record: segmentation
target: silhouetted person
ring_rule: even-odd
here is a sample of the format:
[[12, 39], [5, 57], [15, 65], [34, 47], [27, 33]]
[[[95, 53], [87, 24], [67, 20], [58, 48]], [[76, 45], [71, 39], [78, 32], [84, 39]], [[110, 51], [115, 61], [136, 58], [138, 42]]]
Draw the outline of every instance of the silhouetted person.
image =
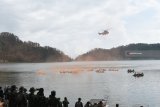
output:
[[24, 93], [27, 97], [28, 95], [27, 90], [28, 89], [24, 88]]
[[62, 101], [61, 103], [60, 98], [56, 98], [58, 99], [58, 107], [62, 107]]
[[2, 89], [2, 87], [0, 87], [0, 98], [4, 98], [4, 93]]
[[10, 93], [10, 87], [8, 86], [7, 85], [4, 89], [4, 96], [5, 100], [8, 100], [8, 97]]
[[37, 89], [39, 90], [36, 96], [36, 106], [34, 107], [46, 107], [47, 104], [46, 99], [44, 95], [44, 89], [43, 88], [39, 88], [41, 89]]
[[119, 107], [119, 104], [116, 104], [116, 107]]
[[17, 107], [16, 101], [17, 97], [17, 90], [15, 89], [17, 89], [16, 85], [12, 85], [10, 89], [10, 91], [8, 95], [9, 105], [7, 106], [12, 107]]
[[42, 96], [44, 96], [44, 89], [43, 88], [39, 88], [38, 91], [37, 95]]
[[17, 97], [17, 107], [27, 107], [27, 101], [26, 94], [24, 92], [24, 87], [20, 87], [19, 90]]
[[35, 90], [34, 87], [30, 88], [29, 92], [31, 93], [29, 93], [27, 99], [28, 97], [28, 107], [36, 107], [36, 96], [34, 94]]
[[83, 107], [83, 103], [81, 102], [81, 98], [78, 98], [78, 100], [75, 104], [75, 107]]
[[91, 106], [90, 102], [87, 102], [84, 107], [91, 107]]
[[56, 96], [56, 91], [52, 90], [54, 91], [51, 91], [51, 96], [50, 94], [48, 103], [49, 107], [59, 107], [58, 103], [59, 105], [59, 103], [58, 99], [54, 96]]
[[101, 100], [98, 104], [98, 107], [103, 107], [103, 104]]
[[69, 101], [68, 103], [67, 97], [64, 97], [63, 106], [64, 107], [68, 107]]

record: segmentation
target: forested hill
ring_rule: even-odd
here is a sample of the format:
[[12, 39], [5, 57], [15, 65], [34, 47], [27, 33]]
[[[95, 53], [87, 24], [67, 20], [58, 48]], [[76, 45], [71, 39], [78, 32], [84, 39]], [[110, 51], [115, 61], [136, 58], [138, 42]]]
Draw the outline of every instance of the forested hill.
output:
[[[50, 46], [41, 47], [39, 43], [35, 43], [30, 41], [23, 41], [18, 38], [18, 37], [11, 33], [6, 32], [2, 32], [1, 34], [0, 32], [0, 62], [57, 62], [72, 61], [72, 59], [61, 51], [55, 48], [49, 47]], [[78, 61], [97, 61], [116, 60], [123, 60], [142, 59], [160, 59], [160, 45], [159, 43], [155, 44], [149, 44], [140, 43], [136, 44], [131, 44], [124, 46], [120, 46], [115, 48], [107, 49], [96, 48], [84, 54], [78, 56], [75, 60]]]
[[35, 43], [30, 41], [23, 41], [18, 38], [18, 37], [11, 33], [6, 32], [2, 32], [1, 34], [0, 32], [0, 62], [58, 62], [67, 61], [71, 61], [71, 58], [63, 53], [63, 52], [55, 48], [49, 47], [50, 46], [41, 47], [39, 43]]
[[160, 59], [160, 45], [159, 43], [155, 44], [149, 44], [140, 43], [136, 44], [131, 44], [124, 46], [120, 46], [115, 48], [109, 49], [105, 49], [97, 48], [90, 51], [84, 54], [78, 56], [75, 60], [80, 61], [97, 61], [114, 60], [126, 60], [143, 59]]

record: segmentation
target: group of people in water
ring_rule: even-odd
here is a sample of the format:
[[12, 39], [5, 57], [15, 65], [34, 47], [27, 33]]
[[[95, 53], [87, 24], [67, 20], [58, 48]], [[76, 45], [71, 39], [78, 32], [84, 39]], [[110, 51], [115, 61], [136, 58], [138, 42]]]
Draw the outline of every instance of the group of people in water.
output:
[[[56, 96], [56, 91], [53, 90], [49, 96], [50, 97], [45, 97], [44, 94], [44, 89], [42, 88], [34, 89], [36, 88], [32, 87], [29, 89], [29, 93], [27, 93], [27, 89], [22, 86], [18, 88], [17, 87], [16, 85], [12, 85], [12, 86], [5, 87], [3, 90], [1, 86], [0, 89], [0, 107], [68, 107], [69, 103], [69, 100], [68, 102], [67, 97], [64, 97], [64, 99], [62, 102], [59, 97], [58, 99]], [[101, 101], [97, 104], [92, 105], [90, 102], [87, 102], [84, 107], [103, 107], [103, 105]], [[83, 107], [83, 103], [81, 102], [81, 98], [78, 98], [78, 100], [75, 104], [75, 107]], [[36, 94], [34, 93], [37, 92]]]

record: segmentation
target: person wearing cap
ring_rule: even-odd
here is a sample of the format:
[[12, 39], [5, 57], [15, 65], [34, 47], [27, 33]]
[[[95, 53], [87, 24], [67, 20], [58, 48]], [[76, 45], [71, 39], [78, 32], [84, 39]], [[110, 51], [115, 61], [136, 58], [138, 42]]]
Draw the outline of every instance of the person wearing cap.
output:
[[36, 107], [36, 103], [35, 100], [36, 102], [36, 97], [34, 93], [35, 92], [35, 88], [33, 87], [31, 87], [29, 91], [30, 93], [28, 95], [28, 107]]

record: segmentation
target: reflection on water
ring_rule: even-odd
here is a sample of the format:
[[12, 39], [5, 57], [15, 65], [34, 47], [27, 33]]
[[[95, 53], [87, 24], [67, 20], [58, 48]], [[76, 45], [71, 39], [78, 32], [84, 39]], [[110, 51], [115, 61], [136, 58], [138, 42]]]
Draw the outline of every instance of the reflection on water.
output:
[[[61, 97], [62, 100], [66, 95], [70, 101], [70, 106], [73, 107], [75, 102], [76, 102], [78, 97], [81, 97], [84, 103], [89, 100], [95, 98], [105, 98], [109, 96], [109, 105], [115, 107], [115, 103], [119, 103], [121, 107], [135, 107], [138, 105], [149, 105], [149, 107], [159, 107], [160, 103], [160, 61], [109, 61], [105, 62], [81, 62], [59, 63], [39, 63], [7, 64], [0, 64], [0, 84], [2, 86], [15, 84], [18, 86], [22, 85], [28, 89], [33, 86], [36, 88], [43, 87], [45, 90], [45, 95], [48, 96], [52, 90], [57, 90], [57, 97]], [[130, 74], [127, 73], [127, 69], [134, 69], [139, 72], [139, 71], [144, 72], [144, 77], [140, 78], [134, 78], [132, 73]], [[94, 72], [98, 69], [105, 69], [104, 73], [100, 73]]]

